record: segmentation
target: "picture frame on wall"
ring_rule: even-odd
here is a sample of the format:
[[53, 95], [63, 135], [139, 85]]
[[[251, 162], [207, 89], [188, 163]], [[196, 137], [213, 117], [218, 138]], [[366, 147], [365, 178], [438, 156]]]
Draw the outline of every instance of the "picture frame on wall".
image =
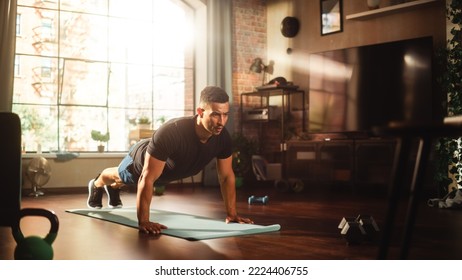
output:
[[321, 10], [320, 8], [321, 31], [321, 35], [326, 35], [341, 32], [343, 31], [343, 15], [342, 0], [320, 0], [320, 4]]

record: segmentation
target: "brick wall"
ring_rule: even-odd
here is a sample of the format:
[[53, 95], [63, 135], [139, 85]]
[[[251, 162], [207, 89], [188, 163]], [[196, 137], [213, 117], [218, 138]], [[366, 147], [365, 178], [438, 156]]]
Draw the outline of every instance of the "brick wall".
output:
[[233, 67], [233, 72], [232, 91], [234, 108], [235, 132], [240, 131], [240, 122], [239, 107], [240, 93], [245, 92], [253, 91], [254, 87], [261, 84], [261, 74], [254, 73], [249, 71], [250, 65], [255, 58], [259, 57], [266, 61], [267, 45], [267, 41], [266, 4], [266, 0], [233, 0], [233, 47], [232, 51]]
[[[255, 58], [259, 57], [262, 58], [263, 62], [267, 61], [267, 9], [265, 0], [233, 0], [233, 81], [232, 86], [234, 118], [235, 122], [235, 132], [241, 132], [240, 118], [240, 93], [254, 91], [255, 87], [261, 85], [262, 81], [262, 74], [254, 73], [249, 70], [250, 66]], [[272, 162], [276, 162], [280, 161], [281, 126], [277, 121], [272, 123], [256, 124], [246, 124], [242, 129], [243, 134], [247, 137], [257, 139], [259, 142], [260, 153]], [[251, 98], [246, 100], [245, 104], [255, 108], [259, 106], [259, 98]]]
[[[251, 72], [249, 69], [251, 64], [255, 58], [259, 57], [266, 62], [267, 44], [267, 25], [266, 0], [233, 0], [233, 47], [232, 51], [233, 67], [233, 77], [232, 86], [234, 121], [235, 119], [235, 132], [240, 132], [241, 128], [240, 121], [240, 93], [253, 91], [255, 87], [261, 85], [262, 78], [261, 74]], [[258, 137], [264, 135], [258, 127], [254, 126], [245, 126], [243, 132], [246, 137], [258, 139], [261, 144], [261, 141]]]

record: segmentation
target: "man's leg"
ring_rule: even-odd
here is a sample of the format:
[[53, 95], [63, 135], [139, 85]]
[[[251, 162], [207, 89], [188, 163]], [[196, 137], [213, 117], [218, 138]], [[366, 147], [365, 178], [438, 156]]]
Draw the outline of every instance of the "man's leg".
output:
[[119, 176], [118, 169], [118, 167], [111, 167], [103, 170], [101, 174], [95, 179], [95, 186], [98, 187], [110, 186], [110, 185], [115, 187], [116, 186], [120, 188], [123, 184]]
[[[120, 180], [117, 167], [105, 168], [95, 179], [90, 180], [88, 185], [89, 191], [89, 196], [87, 202], [87, 206], [91, 208], [95, 208], [99, 209], [102, 208], [102, 200], [103, 192], [106, 191], [108, 195], [109, 199], [108, 206], [114, 208], [118, 208], [122, 207], [122, 203], [120, 199], [120, 188], [123, 184]], [[106, 187], [108, 186], [114, 186], [112, 187]]]
[[91, 180], [88, 185], [89, 191], [89, 195], [87, 203], [88, 207], [93, 208], [102, 208], [102, 195], [104, 190], [108, 195], [108, 206], [111, 208], [118, 208], [122, 207], [122, 202], [120, 198], [120, 188], [125, 185], [136, 185], [137, 180], [131, 172], [131, 167], [134, 161], [128, 153], [121, 162], [118, 167], [105, 168], [96, 178]]
[[119, 175], [119, 167], [111, 167], [113, 168], [108, 168], [104, 170], [98, 178], [100, 182], [97, 181], [95, 184], [97, 186], [102, 184], [108, 196], [108, 207], [113, 208], [120, 208], [123, 206], [122, 202], [120, 198], [120, 189], [124, 184], [121, 179]]

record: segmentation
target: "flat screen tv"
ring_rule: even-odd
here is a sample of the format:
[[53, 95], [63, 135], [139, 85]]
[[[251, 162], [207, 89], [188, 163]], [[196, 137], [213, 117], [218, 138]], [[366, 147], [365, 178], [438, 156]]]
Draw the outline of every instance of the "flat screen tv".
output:
[[434, 90], [433, 59], [433, 43], [431, 37], [419, 38], [329, 51], [310, 54], [309, 124], [308, 128], [309, 132], [370, 132], [372, 127], [385, 125], [393, 121], [428, 122], [441, 118], [441, 103]]

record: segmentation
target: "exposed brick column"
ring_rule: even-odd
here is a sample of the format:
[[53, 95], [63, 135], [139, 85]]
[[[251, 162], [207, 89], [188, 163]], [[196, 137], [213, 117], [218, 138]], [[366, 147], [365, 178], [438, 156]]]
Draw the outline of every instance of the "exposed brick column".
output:
[[[255, 87], [261, 84], [262, 74], [253, 73], [248, 70], [255, 57], [259, 57], [266, 61], [267, 45], [267, 23], [266, 0], [233, 0], [233, 45], [232, 50], [233, 70], [232, 75], [233, 79], [232, 84], [232, 93], [234, 102], [233, 106], [235, 125], [235, 132], [240, 131], [240, 118], [239, 111], [240, 93], [253, 91]], [[246, 131], [246, 136], [253, 136], [257, 137], [257, 132]]]

